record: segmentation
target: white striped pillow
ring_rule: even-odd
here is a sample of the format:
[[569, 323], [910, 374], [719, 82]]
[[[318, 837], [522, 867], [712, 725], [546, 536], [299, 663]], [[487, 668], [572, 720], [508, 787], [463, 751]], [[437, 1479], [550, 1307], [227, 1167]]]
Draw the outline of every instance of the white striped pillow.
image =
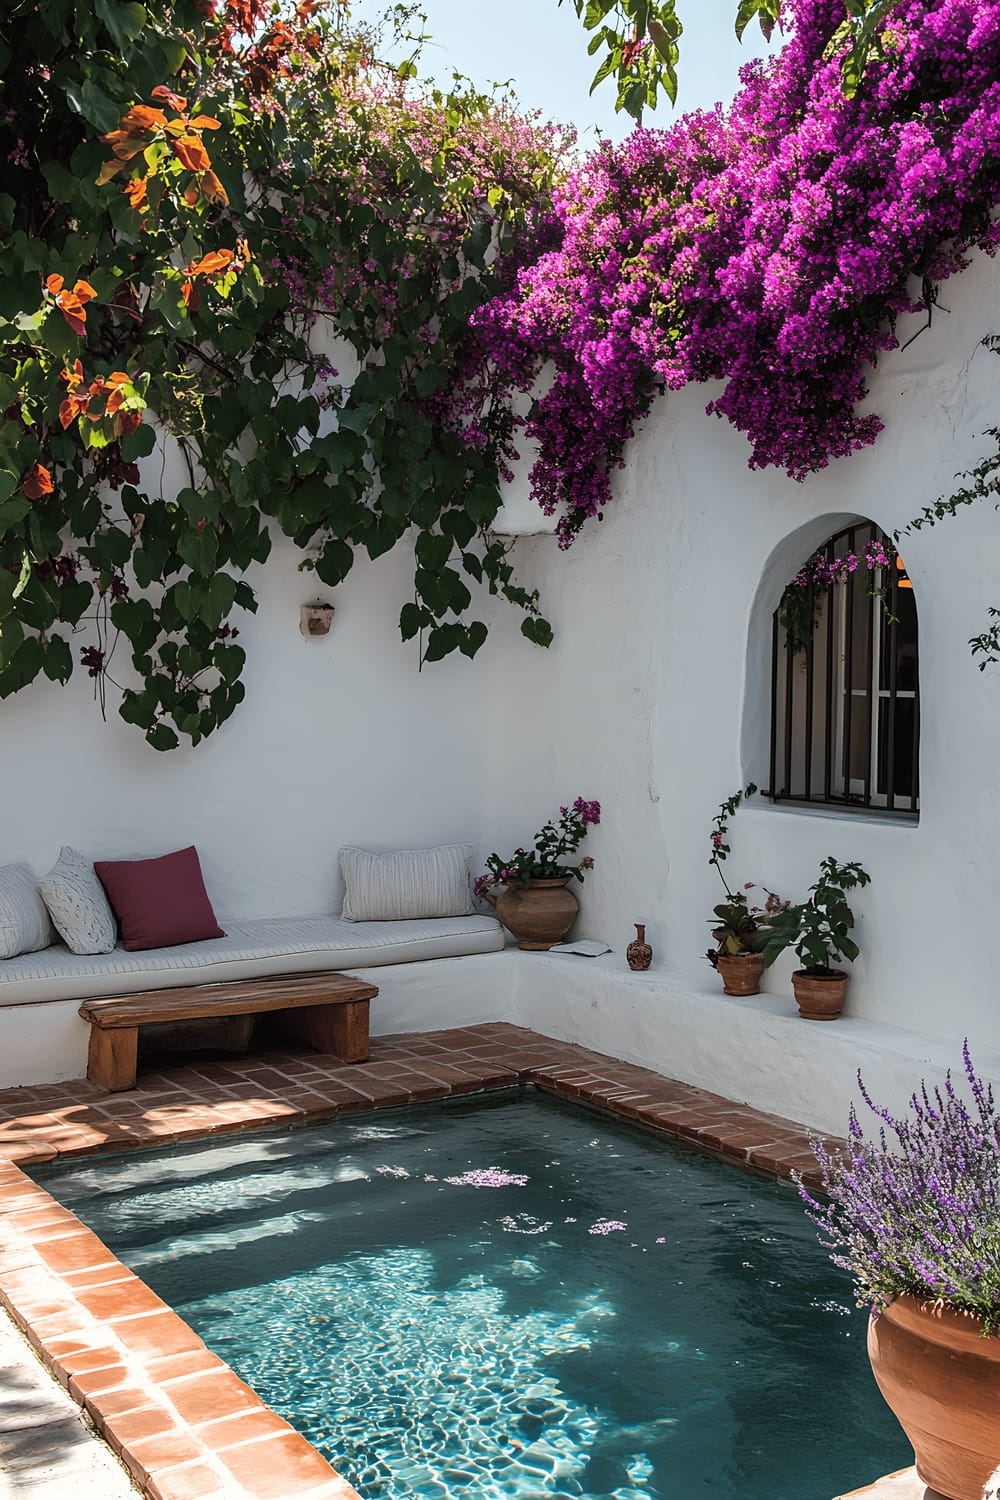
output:
[[351, 847], [340, 849], [340, 861], [346, 890], [341, 918], [351, 921], [388, 921], [469, 915], [471, 911], [469, 871], [474, 846], [465, 844], [378, 854]]
[[56, 941], [56, 936], [46, 907], [38, 889], [38, 883], [30, 867], [23, 862], [0, 867], [0, 960], [47, 948]]

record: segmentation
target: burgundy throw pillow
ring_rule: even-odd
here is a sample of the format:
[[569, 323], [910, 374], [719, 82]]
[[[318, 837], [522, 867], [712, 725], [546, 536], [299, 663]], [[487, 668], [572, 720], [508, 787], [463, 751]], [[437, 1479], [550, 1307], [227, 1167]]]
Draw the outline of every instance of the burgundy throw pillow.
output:
[[141, 860], [96, 862], [94, 868], [103, 885], [120, 925], [125, 950], [137, 951], [188, 943], [223, 936], [206, 892], [198, 855], [194, 845], [160, 857]]

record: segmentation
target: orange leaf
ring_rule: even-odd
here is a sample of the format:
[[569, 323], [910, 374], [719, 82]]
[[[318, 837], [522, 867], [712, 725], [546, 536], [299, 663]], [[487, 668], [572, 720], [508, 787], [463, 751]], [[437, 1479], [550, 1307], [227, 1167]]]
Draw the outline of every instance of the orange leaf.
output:
[[207, 128], [213, 130], [221, 128], [219, 121], [211, 117], [200, 115], [190, 120], [190, 128], [199, 130]]
[[209, 170], [201, 178], [200, 187], [206, 198], [210, 202], [228, 205], [229, 201], [228, 195], [214, 172]]
[[141, 131], [146, 132], [156, 129], [163, 129], [167, 122], [166, 115], [160, 110], [144, 105], [137, 105], [132, 107], [124, 117], [122, 122], [123, 126], [136, 126]]
[[36, 462], [27, 472], [22, 481], [22, 489], [26, 497], [31, 500], [39, 500], [45, 495], [53, 493], [54, 489], [50, 472], [45, 466]]
[[84, 381], [83, 365], [78, 357], [71, 368], [64, 367], [59, 376], [60, 381], [66, 385], [69, 394], [74, 393]]
[[200, 291], [193, 281], [188, 280], [183, 283], [182, 288], [182, 298], [189, 311], [193, 314], [199, 310], [201, 303], [201, 296]]
[[82, 303], [92, 300], [98, 295], [90, 284], [84, 280], [78, 280], [74, 285], [73, 290], [73, 294]]
[[191, 183], [185, 191], [183, 195], [185, 203], [193, 207], [198, 201], [200, 194], [199, 184]]
[[61, 291], [64, 284], [64, 279], [61, 275], [53, 274], [47, 277], [45, 284], [46, 288], [52, 296], [57, 296]]
[[126, 164], [124, 161], [118, 161], [113, 160], [105, 162], [96, 181], [96, 185], [101, 186], [105, 185], [115, 177], [119, 172], [123, 170]]
[[189, 134], [185, 134], [172, 143], [174, 152], [184, 166], [193, 171], [202, 172], [209, 170], [211, 166], [210, 158], [199, 136]]
[[106, 416], [111, 417], [119, 410], [125, 399], [125, 394], [121, 387], [110, 391], [107, 401], [106, 408]]
[[106, 378], [107, 384], [113, 387], [118, 387], [131, 382], [131, 376], [126, 372], [120, 371], [116, 371]]
[[67, 396], [61, 404], [59, 412], [60, 422], [64, 430], [68, 428], [82, 414], [86, 413], [90, 397], [77, 396], [72, 394]]
[[122, 411], [114, 419], [115, 436], [119, 438], [129, 434], [136, 429], [142, 420], [140, 411]]
[[141, 211], [147, 204], [148, 179], [144, 177], [130, 179], [124, 186], [124, 192], [128, 196], [132, 209]]
[[56, 301], [57, 305], [67, 323], [75, 334], [82, 337], [85, 333], [86, 315], [82, 304], [79, 299], [69, 292], [61, 292]]
[[209, 276], [220, 272], [226, 268], [233, 259], [233, 251], [226, 249], [220, 249], [206, 254], [198, 261], [185, 268], [186, 274], [192, 277], [203, 275]]
[[172, 108], [180, 112], [185, 110], [187, 106], [187, 99], [178, 95], [167, 86], [162, 84], [152, 89], [151, 98], [160, 99]]

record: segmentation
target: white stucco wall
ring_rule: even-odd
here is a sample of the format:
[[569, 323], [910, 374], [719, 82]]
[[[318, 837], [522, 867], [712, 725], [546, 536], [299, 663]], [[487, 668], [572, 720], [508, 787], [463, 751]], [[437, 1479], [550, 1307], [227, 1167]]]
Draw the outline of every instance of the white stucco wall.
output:
[[[373, 564], [361, 563], [345, 584], [331, 592], [297, 567], [301, 554], [279, 536], [268, 564], [249, 575], [260, 593], [258, 614], [232, 617], [247, 653], [245, 701], [225, 725], [200, 746], [159, 753], [147, 747], [139, 731], [119, 720], [110, 689], [108, 723], [102, 723], [86, 673], [79, 671], [65, 688], [42, 681], [0, 706], [0, 786], [4, 790], [0, 863], [27, 858], [42, 875], [66, 842], [95, 858], [153, 855], [193, 842], [200, 852], [209, 892], [221, 917], [340, 911], [338, 851], [344, 843], [383, 849], [479, 839], [482, 822], [481, 671], [461, 655], [419, 673], [416, 642], [403, 647], [396, 628], [400, 606], [412, 593], [412, 557], [404, 546]], [[329, 637], [306, 640], [299, 633], [299, 604], [328, 596], [337, 610]]]
[[[868, 516], [890, 532], [954, 485], [954, 475], [988, 452], [1000, 366], [979, 340], [996, 326], [1000, 268], [984, 258], [945, 288], [932, 327], [903, 352], [890, 355], [872, 380], [873, 404], [887, 424], [876, 446], [798, 484], [773, 471], [750, 472], [747, 442], [725, 422], [703, 414], [711, 389], [691, 389], [661, 399], [633, 442], [607, 514], [562, 555], [551, 537], [525, 538], [514, 554], [526, 583], [539, 586], [557, 637], [551, 650], [509, 667], [497, 712], [490, 772], [493, 824], [516, 843], [550, 807], [579, 793], [602, 800], [605, 819], [587, 843], [598, 864], [583, 893], [583, 927], [618, 947], [629, 940], [632, 921], [645, 921], [659, 960], [704, 986], [708, 914], [721, 889], [707, 863], [707, 839], [716, 805], [750, 778], [766, 786], [767, 676], [748, 636], [758, 588], [772, 589], [760, 618], [768, 620], [782, 583], [768, 560], [801, 527], [796, 565], [848, 515]], [[996, 830], [1000, 819], [1000, 680], [978, 671], [966, 641], [985, 628], [987, 605], [1000, 602], [1000, 522], [989, 506], [980, 506], [902, 543], [919, 610], [922, 719], [920, 825], [758, 803], [740, 812], [731, 829], [730, 881], [757, 880], [798, 900], [826, 854], [862, 861], [874, 882], [856, 900], [862, 956], [854, 967], [847, 1014], [940, 1037], [970, 1037], [980, 1053], [998, 1049], [1000, 1032], [993, 971]], [[793, 958], [787, 954], [767, 977], [768, 989], [787, 993]]]

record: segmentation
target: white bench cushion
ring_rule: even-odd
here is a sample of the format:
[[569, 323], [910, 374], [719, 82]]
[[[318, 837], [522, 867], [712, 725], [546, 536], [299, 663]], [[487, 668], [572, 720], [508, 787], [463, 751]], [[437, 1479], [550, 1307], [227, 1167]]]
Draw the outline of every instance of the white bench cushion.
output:
[[341, 970], [498, 951], [504, 947], [503, 928], [489, 915], [386, 922], [352, 922], [326, 915], [303, 918], [277, 918], [243, 922], [227, 921], [224, 938], [130, 953], [120, 947], [102, 955], [78, 955], [59, 945], [0, 962], [0, 1006], [126, 994], [142, 990], [261, 977], [270, 974]]

